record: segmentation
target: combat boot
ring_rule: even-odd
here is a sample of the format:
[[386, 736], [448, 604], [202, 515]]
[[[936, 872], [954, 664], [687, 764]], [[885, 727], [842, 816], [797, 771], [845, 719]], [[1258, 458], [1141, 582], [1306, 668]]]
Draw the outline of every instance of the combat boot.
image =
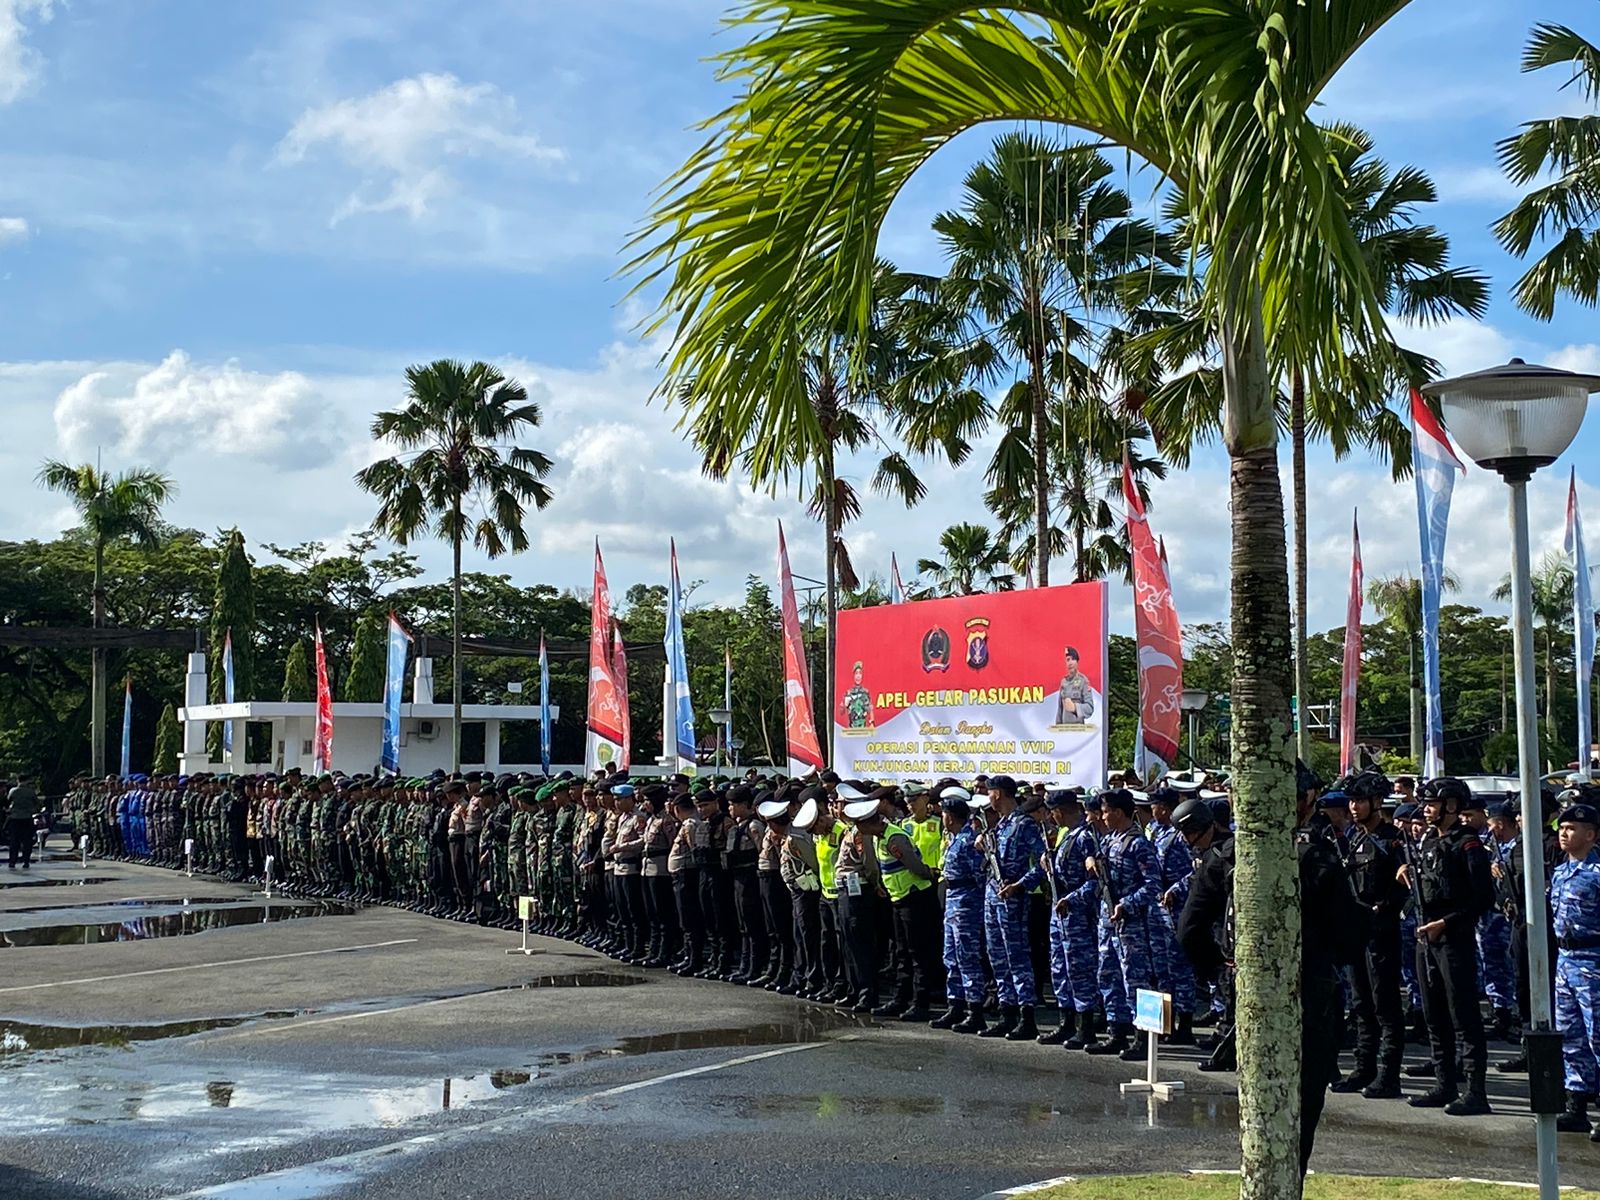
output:
[[1131, 1026], [1119, 1022], [1110, 1026], [1110, 1035], [1105, 1041], [1097, 1041], [1085, 1047], [1085, 1052], [1090, 1055], [1104, 1055], [1119, 1054], [1128, 1048], [1131, 1042]]
[[1005, 1034], [1006, 1040], [1017, 1041], [1035, 1040], [1038, 1036], [1035, 1013], [1035, 1007], [1031, 1005], [1024, 1005], [1019, 1007], [1019, 1018], [1014, 1027]]
[[1579, 1133], [1590, 1133], [1593, 1127], [1587, 1115], [1588, 1096], [1584, 1093], [1567, 1091], [1565, 1109], [1556, 1119], [1555, 1125], [1558, 1132]]
[[1514, 1010], [1506, 1008], [1497, 1008], [1495, 1012], [1493, 1024], [1486, 1033], [1490, 1039], [1514, 1044], [1520, 1042], [1520, 1033], [1516, 1014]]
[[1368, 1067], [1358, 1066], [1356, 1071], [1347, 1077], [1335, 1081], [1330, 1087], [1331, 1092], [1343, 1094], [1359, 1092], [1371, 1085], [1376, 1077], [1376, 1067]]
[[1438, 1084], [1428, 1092], [1411, 1098], [1408, 1103], [1411, 1107], [1424, 1108], [1444, 1108], [1457, 1102], [1458, 1096], [1457, 1089], [1453, 1086]]
[[1084, 1050], [1095, 1042], [1100, 1024], [1099, 1014], [1093, 1010], [1084, 1013], [1078, 1023], [1076, 1032], [1063, 1043], [1065, 1048], [1071, 1050]]
[[985, 1029], [984, 1005], [980, 1002], [970, 1004], [963, 1019], [951, 1026], [952, 1032], [963, 1034], [981, 1034]]
[[927, 1023], [929, 1019], [930, 1007], [927, 1000], [914, 1003], [899, 1014], [896, 1019], [901, 1022], [920, 1024]]
[[1446, 1105], [1444, 1111], [1450, 1116], [1469, 1116], [1486, 1115], [1492, 1112], [1482, 1082], [1478, 1082], [1456, 1100]]
[[1118, 1056], [1123, 1062], [1141, 1062], [1146, 1061], [1148, 1053], [1148, 1045], [1135, 1033], [1130, 1037], [1129, 1044]]
[[1361, 1094], [1365, 1099], [1389, 1099], [1401, 1097], [1402, 1093], [1395, 1072], [1386, 1068], [1369, 1085], [1362, 1089]]
[[1048, 1033], [1039, 1035], [1036, 1040], [1042, 1045], [1062, 1045], [1074, 1034], [1076, 1026], [1076, 1015], [1074, 1010], [1070, 1008], [1062, 1009], [1060, 1020], [1055, 1029]]
[[1161, 1039], [1165, 1044], [1175, 1046], [1192, 1046], [1197, 1044], [1193, 1031], [1194, 1025], [1193, 1014], [1188, 1012], [1178, 1012], [1176, 1030]]
[[1009, 1034], [1016, 1026], [1020, 1015], [1018, 1006], [1013, 1004], [1001, 1004], [1000, 1009], [1000, 1020], [995, 1024], [987, 1027], [979, 1032], [979, 1036], [983, 1038], [1002, 1038]]
[[929, 1022], [930, 1028], [945, 1030], [952, 1029], [963, 1021], [967, 1014], [967, 1006], [965, 1001], [960, 999], [949, 1000], [945, 1013]]
[[1528, 1058], [1525, 1050], [1511, 1058], [1495, 1063], [1494, 1068], [1498, 1073], [1510, 1074], [1517, 1073], [1528, 1073]]

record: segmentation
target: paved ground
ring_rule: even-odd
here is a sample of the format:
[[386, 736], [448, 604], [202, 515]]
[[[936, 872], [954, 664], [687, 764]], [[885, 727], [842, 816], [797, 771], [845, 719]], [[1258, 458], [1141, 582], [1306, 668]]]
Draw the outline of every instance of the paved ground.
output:
[[[535, 939], [535, 955], [507, 954], [518, 938], [389, 909], [289, 911], [238, 886], [121, 864], [48, 861], [29, 878], [71, 882], [13, 888], [23, 873], [0, 873], [0, 1195], [10, 1200], [189, 1196], [427, 1198], [583, 1196], [969, 1197], [1056, 1174], [1236, 1166], [1237, 1103], [1232, 1080], [1171, 1064], [1190, 1090], [1168, 1103], [1120, 1096], [1129, 1066], [1046, 1047], [977, 1041], [906, 1026], [884, 1027], [755, 990], [634, 971], [564, 943]], [[1499, 1078], [1496, 1117], [1459, 1121], [1392, 1103], [1333, 1096], [1313, 1166], [1326, 1170], [1531, 1179], [1531, 1127], [1512, 1080]], [[1562, 1138], [1564, 1182], [1600, 1186], [1600, 1145]]]

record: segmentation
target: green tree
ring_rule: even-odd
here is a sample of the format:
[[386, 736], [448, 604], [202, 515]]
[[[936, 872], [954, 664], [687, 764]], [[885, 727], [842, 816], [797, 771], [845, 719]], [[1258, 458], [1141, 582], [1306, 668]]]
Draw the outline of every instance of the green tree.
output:
[[1233, 795], [1240, 836], [1235, 884], [1243, 1200], [1299, 1195], [1299, 958], [1291, 730], [1292, 656], [1284, 505], [1277, 458], [1279, 427], [1267, 347], [1286, 339], [1286, 357], [1312, 366], [1326, 384], [1353, 358], [1381, 355], [1382, 306], [1337, 191], [1334, 160], [1313, 108], [1342, 65], [1402, 7], [1406, 0], [1347, 0], [1327, 5], [1268, 0], [1222, 5], [1151, 4], [1146, 0], [1070, 0], [1024, 15], [933, 0], [776, 0], [749, 6], [732, 19], [746, 40], [721, 54], [722, 74], [740, 92], [709, 124], [707, 141], [669, 182], [639, 241], [646, 282], [664, 274], [659, 323], [673, 325], [665, 384], [698, 418], [739, 407], [760, 412], [791, 392], [800, 367], [800, 330], [843, 323], [859, 347], [870, 324], [870, 271], [885, 215], [907, 180], [940, 146], [980, 122], [1045, 118], [1084, 128], [1149, 162], [1185, 195], [1204, 271], [1200, 301], [1220, 334], [1223, 442], [1230, 456]]
[[377, 461], [357, 474], [357, 483], [381, 502], [372, 527], [403, 545], [427, 531], [452, 545], [452, 635], [453, 769], [460, 770], [462, 685], [461, 564], [463, 543], [468, 539], [490, 559], [528, 548], [524, 520], [528, 504], [543, 510], [552, 494], [543, 481], [553, 464], [545, 454], [516, 444], [517, 439], [542, 422], [539, 404], [528, 400], [526, 390], [489, 363], [443, 360], [407, 368], [407, 401], [402, 408], [377, 413], [372, 426], [373, 438], [400, 447], [398, 455]]
[[[1532, 612], [1535, 626], [1542, 630], [1545, 647], [1545, 724], [1553, 732], [1557, 723], [1555, 700], [1556, 660], [1555, 638], [1558, 631], [1568, 630], [1573, 614], [1575, 579], [1571, 563], [1564, 553], [1553, 551], [1546, 553], [1531, 573]], [[1503, 577], [1493, 593], [1495, 600], [1509, 602], [1512, 592], [1512, 582], [1509, 574]], [[1560, 760], [1565, 761], [1566, 755], [1564, 751]]]
[[312, 680], [308, 644], [303, 638], [297, 638], [293, 644], [286, 660], [282, 697], [283, 702], [306, 702], [316, 698]]
[[162, 710], [156, 729], [151, 771], [155, 774], [175, 774], [178, 769], [179, 754], [181, 747], [181, 735], [174, 704], [168, 703]]
[[1016, 579], [1009, 566], [1007, 547], [993, 539], [991, 532], [986, 526], [969, 523], [960, 523], [946, 528], [939, 538], [940, 559], [919, 559], [916, 569], [929, 578], [928, 593], [935, 596], [961, 596], [984, 592], [1013, 590]]
[[[1420, 763], [1424, 757], [1424, 725], [1421, 671], [1423, 626], [1421, 580], [1405, 573], [1374, 579], [1367, 587], [1367, 596], [1381, 618], [1388, 622], [1405, 641], [1407, 647], [1409, 684], [1409, 757]], [[1447, 571], [1440, 580], [1442, 594], [1455, 591], [1459, 585], [1455, 576]]]
[[[208, 675], [208, 697], [213, 704], [223, 703], [225, 696], [225, 677], [222, 667], [225, 642], [231, 631], [236, 700], [247, 701], [255, 698], [255, 603], [252, 568], [241, 532], [235, 528], [229, 532], [223, 548], [209, 624], [210, 668]], [[208, 753], [213, 760], [221, 757], [222, 723], [217, 722], [208, 729]]]
[[382, 701], [387, 668], [387, 617], [382, 611], [374, 609], [363, 615], [357, 623], [349, 670], [344, 681], [342, 696], [345, 701], [373, 703]]
[[[1522, 188], [1543, 179], [1495, 224], [1495, 232], [1506, 249], [1519, 258], [1526, 258], [1536, 243], [1552, 243], [1512, 290], [1517, 305], [1543, 321], [1551, 319], [1557, 297], [1564, 294], [1591, 308], [1600, 298], [1600, 166], [1600, 117], [1591, 113], [1579, 116], [1558, 116], [1525, 122], [1520, 133], [1501, 141], [1497, 147], [1502, 167], [1513, 184]], [[1570, 84], [1576, 84], [1591, 106], [1600, 96], [1600, 48], [1565, 25], [1541, 22], [1534, 28], [1520, 64], [1525, 73], [1563, 64], [1571, 68]]]
[[[100, 629], [105, 623], [105, 558], [108, 545], [121, 540], [150, 545], [157, 541], [161, 506], [177, 493], [171, 479], [149, 468], [135, 468], [116, 475], [106, 474], [93, 464], [72, 465], [58, 460], [46, 460], [36, 478], [45, 489], [66, 495], [78, 512], [81, 526], [94, 547], [94, 578], [91, 607], [93, 628]], [[97, 645], [91, 651], [91, 772], [97, 777], [104, 774], [106, 741], [106, 649]]]

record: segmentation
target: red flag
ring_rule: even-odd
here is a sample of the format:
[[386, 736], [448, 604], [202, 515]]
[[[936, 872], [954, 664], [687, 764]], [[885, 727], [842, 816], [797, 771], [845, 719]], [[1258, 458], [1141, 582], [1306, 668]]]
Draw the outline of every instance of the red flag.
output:
[[625, 770], [631, 766], [631, 726], [625, 646], [620, 626], [613, 620], [612, 644], [613, 648], [612, 668], [614, 685], [617, 696], [620, 719], [621, 745], [619, 767]]
[[1159, 555], [1163, 571], [1169, 587], [1171, 586], [1171, 580], [1170, 565], [1163, 535], [1158, 538], [1158, 545]]
[[313, 771], [319, 774], [331, 771], [333, 742], [333, 713], [323, 636], [318, 621], [315, 632], [316, 706], [315, 735], [313, 745]]
[[1362, 647], [1363, 569], [1360, 549], [1358, 519], [1353, 516], [1353, 549], [1344, 646], [1340, 712], [1340, 770], [1343, 775], [1353, 770], [1357, 709], [1357, 695]]
[[816, 728], [809, 671], [785, 541], [780, 521], [779, 528], [779, 563], [785, 669], [786, 729], [788, 769], [792, 777], [823, 769], [824, 762]]
[[1144, 762], [1146, 783], [1160, 776], [1175, 761], [1179, 746], [1183, 684], [1183, 659], [1180, 628], [1165, 562], [1153, 536], [1128, 463], [1125, 458], [1122, 479], [1133, 568], [1140, 713], [1143, 747], [1136, 747], [1136, 757]]
[[617, 681], [615, 648], [620, 641], [612, 615], [608, 586], [599, 547], [596, 539], [594, 581], [591, 620], [591, 639], [587, 701], [586, 770], [593, 771], [615, 760], [620, 767], [627, 733], [625, 682], [620, 695]]

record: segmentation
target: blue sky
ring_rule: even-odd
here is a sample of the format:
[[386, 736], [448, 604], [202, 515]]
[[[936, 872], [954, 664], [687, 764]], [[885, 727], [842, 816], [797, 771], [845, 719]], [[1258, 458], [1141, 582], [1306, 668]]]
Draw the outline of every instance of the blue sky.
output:
[[[519, 581], [586, 586], [592, 536], [602, 537], [614, 589], [664, 576], [667, 535], [677, 534], [685, 577], [706, 579], [705, 596], [732, 596], [748, 571], [772, 574], [774, 519], [788, 521], [797, 571], [818, 573], [821, 544], [793, 501], [702, 479], [668, 412], [648, 406], [656, 349], [640, 344], [620, 268], [622, 242], [647, 210], [651, 191], [699, 140], [691, 127], [727, 100], [704, 58], [725, 44], [719, 0], [611, 0], [584, 6], [487, 0], [457, 7], [408, 0], [223, 4], [208, 0], [0, 0], [0, 387], [11, 435], [0, 441], [0, 537], [47, 536], [68, 522], [60, 506], [27, 484], [42, 457], [103, 455], [107, 464], [157, 463], [180, 483], [175, 519], [205, 529], [238, 523], [253, 543], [337, 538], [365, 525], [372, 507], [349, 477], [370, 458], [369, 414], [398, 400], [404, 365], [440, 355], [501, 361], [546, 405], [546, 424], [533, 441], [558, 459], [557, 502], [538, 519], [534, 551], [498, 565]], [[1496, 287], [1489, 321], [1414, 332], [1449, 370], [1473, 370], [1517, 353], [1572, 368], [1600, 369], [1593, 314], [1568, 304], [1548, 327], [1517, 314], [1505, 297], [1520, 268], [1498, 249], [1487, 227], [1514, 199], [1495, 166], [1493, 144], [1527, 118], [1584, 107], [1555, 72], [1522, 77], [1517, 60], [1532, 19], [1564, 21], [1600, 38], [1600, 7], [1586, 0], [1509, 5], [1497, 0], [1420, 0], [1358, 54], [1328, 96], [1327, 114], [1371, 129], [1384, 158], [1429, 169], [1442, 194], [1430, 217], [1453, 236], [1457, 261], [1487, 269]], [[1415, 564], [1412, 494], [1365, 463], [1334, 465], [1318, 453], [1313, 484], [1313, 626], [1342, 620], [1350, 506], [1360, 503], [1369, 576]], [[1152, 521], [1168, 535], [1184, 619], [1219, 619], [1226, 609], [1225, 469], [1206, 455], [1155, 493]], [[926, 555], [945, 524], [980, 518], [981, 467], [929, 469], [930, 498], [911, 514], [876, 500], [850, 538], [860, 567], [876, 571]], [[978, 130], [941, 152], [896, 205], [882, 249], [906, 267], [937, 268], [929, 217], [957, 200], [961, 175], [992, 137]], [[1483, 602], [1504, 567], [1503, 492], [1475, 471], [1460, 486], [1449, 555], [1469, 602]], [[1535, 481], [1536, 542], [1559, 544], [1564, 467]], [[1584, 472], [1600, 442], [1597, 418], [1569, 456]], [[1155, 182], [1136, 172], [1126, 186], [1147, 198]], [[1127, 626], [1123, 593], [1113, 595], [1114, 628]]]

